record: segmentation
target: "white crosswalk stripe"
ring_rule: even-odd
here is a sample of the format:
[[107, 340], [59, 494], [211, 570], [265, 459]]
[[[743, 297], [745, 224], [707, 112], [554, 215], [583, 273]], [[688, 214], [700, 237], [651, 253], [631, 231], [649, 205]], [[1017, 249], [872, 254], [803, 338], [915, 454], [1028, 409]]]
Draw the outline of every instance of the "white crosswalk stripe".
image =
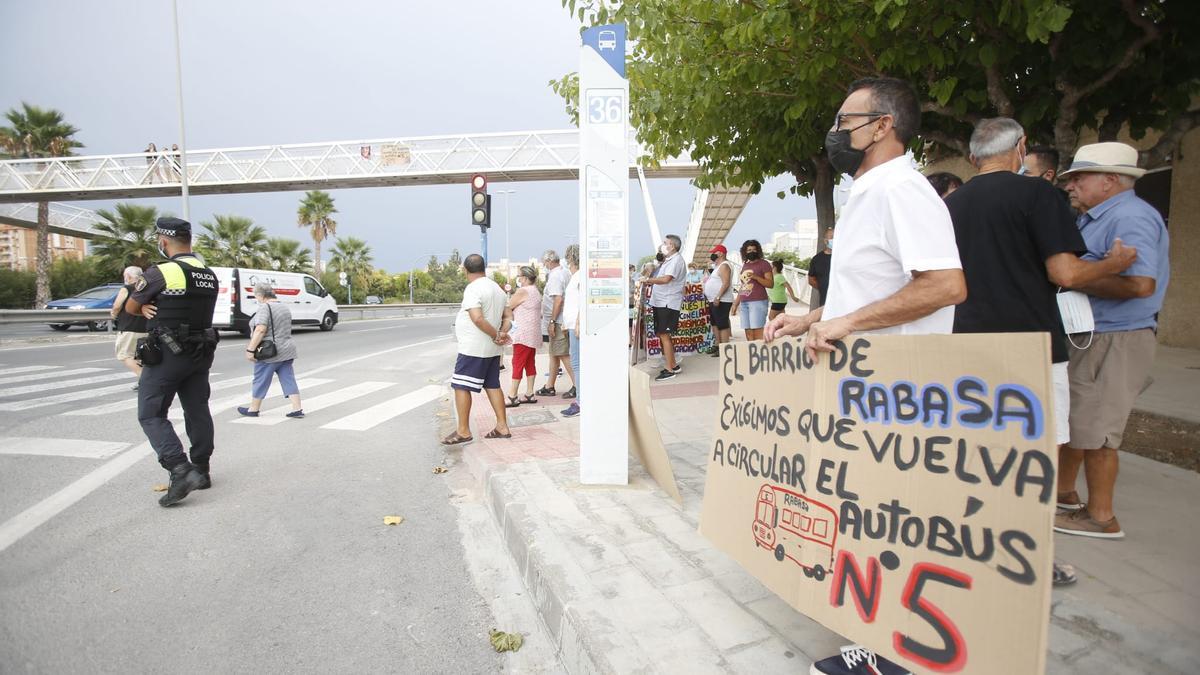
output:
[[326, 429], [364, 431], [369, 429], [439, 398], [446, 392], [443, 386], [428, 385], [419, 389], [333, 421], [323, 425], [319, 428]]
[[0, 378], [0, 385], [4, 385], [22, 382], [30, 382], [44, 379], [48, 377], [52, 378], [72, 376], [90, 373], [104, 372], [110, 369], [95, 367], [87, 367], [63, 371], [59, 370], [51, 373], [45, 373], [29, 374], [11, 377]]
[[[209, 406], [211, 412], [215, 414], [231, 410], [240, 405], [248, 404], [250, 399], [250, 392], [246, 391], [236, 395], [216, 400], [210, 400]], [[315, 378], [301, 378], [297, 382], [302, 398], [308, 390], [333, 381], [329, 379]], [[265, 402], [282, 396], [282, 390], [277, 380], [272, 383]], [[178, 407], [173, 407], [169, 415], [170, 419], [183, 419], [182, 409]]]
[[[367, 381], [345, 387], [304, 401], [304, 410], [306, 415], [319, 410], [346, 402], [396, 385], [394, 382], [387, 382]], [[235, 424], [245, 424], [267, 426], [275, 425], [287, 420], [285, 414], [291, 411], [291, 405], [286, 405], [262, 412], [260, 418], [244, 417], [231, 421]]]
[[50, 390], [71, 388], [123, 379], [129, 379], [133, 377], [133, 372], [124, 371], [91, 377], [54, 381], [0, 389], [0, 398], [4, 398]]
[[[39, 365], [15, 367], [8, 367], [1, 365], [0, 366], [3, 370], [0, 370], [0, 374], [7, 376], [19, 373], [38, 371], [44, 371], [61, 368], [63, 366], [51, 365]], [[50, 373], [42, 373], [44, 375]]]
[[[67, 411], [61, 414], [72, 416], [92, 416], [107, 415], [137, 408], [137, 399], [135, 395], [132, 399], [96, 406], [91, 406], [82, 409]], [[210, 391], [217, 391], [233, 387], [246, 385], [252, 381], [252, 377], [244, 376], [210, 383]]]
[[0, 403], [0, 411], [20, 411], [52, 405], [101, 397], [115, 393], [124, 393], [136, 398], [136, 393], [130, 390], [130, 383], [123, 383], [119, 385], [63, 393], [50, 396]]
[[105, 459], [131, 446], [129, 442], [119, 442], [33, 437], [0, 437], [0, 454], [21, 455], [56, 456], [95, 459]]

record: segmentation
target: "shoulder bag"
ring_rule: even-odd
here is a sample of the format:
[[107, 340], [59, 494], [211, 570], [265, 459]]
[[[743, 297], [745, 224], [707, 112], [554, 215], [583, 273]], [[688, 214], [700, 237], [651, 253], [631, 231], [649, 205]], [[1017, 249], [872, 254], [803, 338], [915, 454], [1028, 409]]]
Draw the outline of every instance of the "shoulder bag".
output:
[[255, 360], [261, 361], [275, 357], [278, 351], [274, 338], [273, 327], [273, 313], [270, 308], [270, 303], [265, 303], [268, 310], [268, 325], [270, 336], [264, 339], [256, 348], [254, 354]]

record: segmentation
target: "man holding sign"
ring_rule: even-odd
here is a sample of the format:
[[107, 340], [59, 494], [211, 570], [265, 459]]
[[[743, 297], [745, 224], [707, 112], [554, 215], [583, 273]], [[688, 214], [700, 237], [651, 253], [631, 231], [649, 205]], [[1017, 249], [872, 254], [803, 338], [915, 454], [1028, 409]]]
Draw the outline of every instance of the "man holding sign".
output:
[[[766, 326], [764, 339], [807, 333], [805, 349], [814, 361], [818, 352], [832, 352], [836, 341], [861, 332], [907, 334], [952, 333], [955, 305], [966, 299], [966, 287], [952, 225], [946, 206], [905, 154], [905, 148], [920, 128], [920, 107], [914, 91], [905, 81], [889, 78], [867, 78], [853, 82], [824, 144], [833, 168], [855, 179], [838, 225], [838, 245], [831, 259], [829, 294], [826, 304], [801, 317], [779, 315]], [[813, 675], [900, 675], [905, 669], [855, 644], [811, 666]]]
[[906, 146], [919, 130], [920, 110], [916, 95], [908, 83], [890, 78], [867, 78], [854, 82], [826, 137], [825, 147], [834, 168], [855, 178], [838, 226], [837, 246], [831, 261], [829, 296], [825, 305], [803, 316], [779, 315], [766, 326], [764, 338], [769, 341], [779, 336], [807, 334], [806, 348], [811, 355], [833, 349], [830, 343], [857, 332], [908, 334], [952, 333], [955, 305], [966, 299], [966, 287], [950, 217], [944, 204], [905, 154]]

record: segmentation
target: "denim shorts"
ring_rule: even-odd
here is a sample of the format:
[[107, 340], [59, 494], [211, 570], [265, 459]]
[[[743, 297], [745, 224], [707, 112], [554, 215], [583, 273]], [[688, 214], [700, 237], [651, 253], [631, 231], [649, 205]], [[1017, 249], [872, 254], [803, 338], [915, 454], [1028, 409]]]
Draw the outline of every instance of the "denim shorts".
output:
[[739, 314], [743, 330], [755, 330], [764, 328], [767, 318], [769, 301], [765, 300], [759, 300], [757, 301], [742, 301], [739, 306]]

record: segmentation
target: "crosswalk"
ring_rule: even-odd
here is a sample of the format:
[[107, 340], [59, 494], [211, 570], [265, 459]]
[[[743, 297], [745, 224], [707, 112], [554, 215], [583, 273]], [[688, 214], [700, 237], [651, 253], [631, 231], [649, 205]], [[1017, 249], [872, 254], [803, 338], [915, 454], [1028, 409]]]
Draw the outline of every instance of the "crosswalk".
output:
[[[22, 364], [0, 364], [0, 413], [22, 413], [31, 411], [46, 417], [59, 418], [68, 429], [72, 419], [113, 416], [136, 417], [137, 397], [134, 375], [119, 366], [70, 367], [26, 363]], [[324, 372], [331, 377], [300, 376], [298, 382], [302, 395], [307, 425], [323, 433], [368, 431], [439, 399], [447, 393], [444, 383], [432, 384], [374, 380], [360, 381], [339, 380], [332, 372]], [[218, 377], [214, 375], [210, 381], [211, 392], [209, 406], [216, 423], [270, 427], [285, 423], [298, 423], [285, 416], [292, 408], [280, 389], [278, 381], [273, 382], [259, 417], [242, 417], [235, 407], [249, 403], [250, 375]], [[58, 439], [40, 439], [4, 435], [5, 419], [0, 415], [0, 454], [49, 455], [102, 458], [121, 449], [110, 444]], [[170, 420], [183, 420], [182, 408], [176, 400], [169, 413]]]

